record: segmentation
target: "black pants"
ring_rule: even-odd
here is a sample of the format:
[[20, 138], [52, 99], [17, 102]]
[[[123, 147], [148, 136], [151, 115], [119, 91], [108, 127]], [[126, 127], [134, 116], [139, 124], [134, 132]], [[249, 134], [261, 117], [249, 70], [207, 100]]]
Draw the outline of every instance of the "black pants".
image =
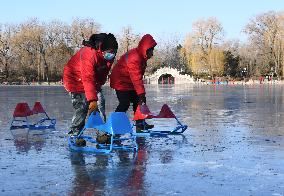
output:
[[115, 112], [126, 112], [128, 109], [131, 102], [133, 105], [133, 111], [135, 112], [138, 105], [138, 96], [135, 90], [129, 91], [122, 91], [116, 90], [116, 94], [119, 102], [119, 104], [116, 109]]

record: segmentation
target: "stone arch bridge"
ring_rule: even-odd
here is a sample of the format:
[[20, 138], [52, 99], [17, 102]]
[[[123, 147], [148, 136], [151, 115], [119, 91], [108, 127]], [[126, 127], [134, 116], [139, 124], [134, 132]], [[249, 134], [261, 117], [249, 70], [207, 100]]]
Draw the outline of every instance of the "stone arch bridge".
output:
[[151, 75], [147, 76], [144, 77], [144, 82], [147, 84], [185, 84], [194, 83], [194, 81], [193, 77], [187, 74], [183, 75], [176, 69], [167, 67], [165, 67], [159, 69]]

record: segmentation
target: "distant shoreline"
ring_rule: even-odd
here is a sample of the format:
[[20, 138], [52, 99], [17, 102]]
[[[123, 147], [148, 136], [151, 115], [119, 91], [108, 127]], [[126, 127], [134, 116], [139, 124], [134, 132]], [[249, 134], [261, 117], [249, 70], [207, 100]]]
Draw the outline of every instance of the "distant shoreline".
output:
[[[250, 81], [243, 82], [245, 81], [228, 81], [228, 83], [221, 82], [219, 83], [213, 83], [209, 81], [198, 82], [181, 84], [157, 84], [160, 85], [175, 85], [179, 86], [186, 85], [217, 85], [215, 86], [222, 85], [220, 86], [233, 85], [282, 85], [284, 84], [284, 80], [278, 81], [277, 80], [273, 81], [264, 81], [261, 83], [257, 80], [250, 80]], [[22, 86], [26, 86], [37, 87], [42, 86], [49, 87], [47, 86], [53, 87], [51, 86], [56, 86], [60, 87], [61, 85], [63, 88], [63, 84], [54, 83], [46, 84], [48, 83], [44, 83], [40, 84], [0, 84], [1, 87], [7, 86], [8, 87], [14, 86], [17, 87]], [[158, 85], [156, 84], [143, 84], [146, 85]], [[103, 86], [109, 86], [109, 83], [107, 83]]]

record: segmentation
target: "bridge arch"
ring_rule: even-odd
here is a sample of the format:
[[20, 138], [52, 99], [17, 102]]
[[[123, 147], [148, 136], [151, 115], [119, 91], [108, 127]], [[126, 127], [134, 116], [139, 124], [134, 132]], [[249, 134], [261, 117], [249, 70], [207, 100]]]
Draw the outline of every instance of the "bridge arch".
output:
[[187, 74], [183, 75], [176, 69], [165, 67], [159, 69], [151, 75], [147, 76], [144, 78], [144, 82], [148, 84], [183, 84], [194, 83], [194, 81], [193, 77]]
[[158, 79], [158, 83], [161, 84], [174, 84], [175, 79], [171, 74], [165, 73], [167, 74], [162, 74]]

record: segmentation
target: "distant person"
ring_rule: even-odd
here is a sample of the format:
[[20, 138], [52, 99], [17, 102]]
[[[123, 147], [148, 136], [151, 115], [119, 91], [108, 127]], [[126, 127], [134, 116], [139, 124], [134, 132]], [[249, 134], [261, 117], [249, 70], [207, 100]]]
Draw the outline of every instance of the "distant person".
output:
[[264, 77], [262, 76], [260, 76], [260, 84], [263, 84], [264, 80]]
[[[146, 103], [146, 94], [143, 82], [143, 77], [147, 64], [147, 60], [153, 56], [154, 47], [158, 44], [156, 42], [150, 34], [145, 34], [142, 38], [139, 43], [137, 48], [132, 49], [121, 56], [117, 63], [114, 67], [110, 76], [110, 86], [115, 89], [116, 93], [119, 103], [115, 111], [118, 112], [127, 112], [131, 102], [133, 105], [133, 110], [135, 113], [138, 104]], [[142, 122], [144, 121], [140, 120], [136, 122], [136, 131], [140, 133], [143, 128]], [[146, 123], [145, 128], [147, 130], [155, 127]]]
[[[88, 41], [83, 42], [84, 47], [82, 48], [73, 56], [71, 58], [64, 68], [63, 79], [64, 87], [69, 93], [75, 112], [73, 116], [69, 134], [78, 135], [84, 126], [85, 124], [85, 118], [92, 112], [98, 110], [98, 97], [97, 93], [101, 91], [101, 86], [105, 83], [112, 64], [117, 52], [118, 46], [116, 39], [113, 34], [108, 34], [103, 33], [99, 34], [93, 34]], [[84, 141], [82, 141], [82, 145], [86, 145]]]

